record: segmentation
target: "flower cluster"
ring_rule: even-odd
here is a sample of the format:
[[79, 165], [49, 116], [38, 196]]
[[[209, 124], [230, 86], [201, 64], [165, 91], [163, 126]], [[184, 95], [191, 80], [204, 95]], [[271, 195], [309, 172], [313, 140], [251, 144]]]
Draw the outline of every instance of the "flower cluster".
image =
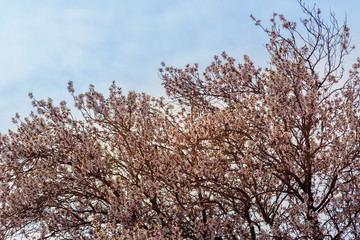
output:
[[[299, 24], [289, 21], [282, 15], [274, 14], [269, 30], [253, 17], [255, 23], [269, 35], [268, 51], [271, 65], [266, 69], [257, 68], [247, 55], [240, 64], [224, 52], [213, 61], [201, 75], [197, 64], [180, 69], [166, 66], [164, 62], [159, 72], [169, 100], [153, 98], [143, 93], [130, 92], [126, 95], [114, 82], [110, 87], [108, 96], [101, 95], [92, 84], [89, 91], [76, 95], [71, 81], [68, 89], [80, 114], [73, 114], [65, 101], [56, 106], [51, 99], [38, 101], [30, 94], [35, 111], [22, 120], [18, 114], [13, 120], [18, 126], [17, 130], [0, 135], [0, 239], [13, 239], [18, 236], [46, 239], [279, 239], [360, 239], [360, 79], [359, 75], [360, 59], [355, 63], [346, 78], [342, 66], [344, 57], [351, 51], [349, 29], [345, 23], [342, 27], [331, 14], [330, 24], [324, 23], [318, 9], [309, 9], [301, 5], [308, 17]], [[298, 24], [306, 30], [302, 36]]]

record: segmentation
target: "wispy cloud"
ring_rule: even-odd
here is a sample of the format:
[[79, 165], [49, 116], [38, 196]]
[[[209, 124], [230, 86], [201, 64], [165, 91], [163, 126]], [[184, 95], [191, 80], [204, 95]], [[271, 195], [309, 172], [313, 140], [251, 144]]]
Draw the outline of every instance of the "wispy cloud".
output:
[[[250, 12], [265, 20], [269, 19], [273, 11], [280, 11], [297, 19], [300, 11], [296, 1], [280, 0], [262, 1], [214, 0], [183, 0], [175, 1], [159, 0], [149, 1], [145, 0], [137, 1], [96, 1], [86, 0], [72, 1], [68, 0], [60, 1], [4, 1], [0, 0], [0, 133], [11, 127], [11, 117], [17, 112], [26, 115], [31, 109], [26, 93], [32, 91], [37, 98], [53, 97], [57, 100], [70, 98], [66, 93], [66, 81], [73, 80], [78, 91], [84, 91], [91, 82], [104, 93], [113, 79], [127, 91], [133, 89], [139, 91], [145, 91], [158, 96], [162, 94], [161, 82], [156, 73], [161, 61], [180, 67], [188, 63], [199, 62], [203, 67], [210, 62], [213, 55], [225, 50], [231, 55], [240, 59], [243, 54], [249, 54], [260, 66], [267, 61], [263, 45], [267, 37], [254, 26], [249, 17]], [[360, 4], [355, 1], [342, 2], [321, 0], [317, 1], [320, 7], [328, 8], [330, 6], [342, 16], [343, 12], [348, 10], [349, 25], [355, 29], [359, 17], [354, 9]]]

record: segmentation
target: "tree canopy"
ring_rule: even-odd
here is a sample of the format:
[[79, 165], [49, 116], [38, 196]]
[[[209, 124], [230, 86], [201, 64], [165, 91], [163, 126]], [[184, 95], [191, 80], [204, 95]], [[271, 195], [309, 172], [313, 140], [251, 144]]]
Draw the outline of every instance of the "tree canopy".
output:
[[78, 120], [64, 101], [57, 107], [52, 100], [36, 100], [30, 93], [35, 111], [23, 119], [17, 116], [12, 120], [18, 125], [17, 130], [0, 135], [0, 239], [11, 239], [18, 236], [39, 239], [289, 239], [360, 239], [360, 96], [359, 59], [346, 71], [343, 58], [351, 52], [349, 29], [346, 23], [340, 25], [332, 13], [328, 22], [323, 19], [319, 9], [306, 7], [300, 0], [300, 6], [307, 17], [297, 22], [288, 21], [283, 15], [274, 14], [269, 28], [253, 17], [254, 22], [270, 37], [266, 49], [270, 57], [269, 67], [257, 68], [246, 54], [240, 64], [224, 52], [216, 57], [201, 75], [197, 64], [180, 69], [163, 64], [159, 72], [168, 98], [153, 98], [143, 93], [129, 92], [126, 96], [114, 82], [109, 89], [109, 95], [105, 97], [92, 86], [84, 93], [76, 94], [71, 81], [67, 87], [81, 116]]

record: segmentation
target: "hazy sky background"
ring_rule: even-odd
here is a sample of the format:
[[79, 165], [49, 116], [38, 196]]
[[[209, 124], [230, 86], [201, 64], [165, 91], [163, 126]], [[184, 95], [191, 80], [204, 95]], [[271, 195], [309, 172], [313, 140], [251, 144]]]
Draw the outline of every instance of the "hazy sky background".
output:
[[[273, 12], [282, 13], [290, 19], [297, 20], [303, 15], [296, 0], [121, 0], [92, 1], [88, 0], [27, 1], [23, 0], [11, 1], [0, 0], [0, 132], [5, 133], [9, 128], [16, 129], [10, 120], [18, 111], [23, 118], [32, 110], [27, 94], [32, 91], [37, 99], [51, 97], [57, 102], [64, 99], [71, 105], [71, 99], [66, 89], [68, 80], [72, 80], [78, 93], [87, 90], [89, 84], [94, 84], [96, 88], [105, 94], [113, 79], [125, 90], [144, 91], [157, 97], [164, 94], [157, 72], [162, 60], [169, 65], [181, 67], [188, 63], [198, 63], [202, 69], [212, 61], [213, 56], [226, 50], [228, 54], [240, 60], [245, 53], [258, 65], [263, 66], [268, 60], [264, 46], [268, 38], [259, 28], [255, 27], [248, 15], [253, 14], [267, 24]], [[315, 2], [327, 18], [330, 7], [340, 20], [344, 19], [346, 13], [354, 44], [360, 48], [360, 2], [353, 0], [307, 0], [307, 4], [312, 6]], [[360, 51], [355, 50], [352, 57], [360, 56]]]

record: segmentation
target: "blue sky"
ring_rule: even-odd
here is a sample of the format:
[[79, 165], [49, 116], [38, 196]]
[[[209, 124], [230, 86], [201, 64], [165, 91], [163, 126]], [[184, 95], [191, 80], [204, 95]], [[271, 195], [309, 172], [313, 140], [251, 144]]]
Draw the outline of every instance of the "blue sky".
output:
[[[5, 133], [9, 128], [16, 129], [11, 123], [11, 119], [17, 111], [24, 118], [32, 109], [27, 93], [32, 91], [37, 99], [51, 97], [57, 102], [64, 99], [71, 103], [71, 99], [66, 89], [68, 80], [72, 80], [77, 92], [85, 91], [89, 84], [94, 84], [96, 88], [105, 94], [113, 79], [126, 91], [133, 90], [159, 96], [164, 94], [157, 72], [161, 61], [180, 68], [189, 63], [199, 63], [202, 68], [211, 62], [213, 56], [224, 50], [233, 57], [240, 59], [247, 53], [256, 65], [264, 66], [268, 58], [264, 46], [267, 41], [266, 35], [254, 25], [248, 15], [253, 14], [267, 23], [273, 12], [283, 13], [290, 19], [296, 20], [303, 15], [296, 0], [145, 0], [109, 0], [103, 1], [81, 0], [36, 1], [24, 0], [10, 1], [0, 0], [0, 132]], [[337, 17], [342, 20], [346, 13], [354, 44], [360, 47], [360, 29], [358, 25], [360, 21], [360, 2], [353, 0], [323, 0], [319, 1], [309, 0], [306, 2], [311, 5], [315, 3], [323, 10], [325, 18], [330, 8], [335, 12]], [[351, 56], [360, 56], [357, 49]]]

